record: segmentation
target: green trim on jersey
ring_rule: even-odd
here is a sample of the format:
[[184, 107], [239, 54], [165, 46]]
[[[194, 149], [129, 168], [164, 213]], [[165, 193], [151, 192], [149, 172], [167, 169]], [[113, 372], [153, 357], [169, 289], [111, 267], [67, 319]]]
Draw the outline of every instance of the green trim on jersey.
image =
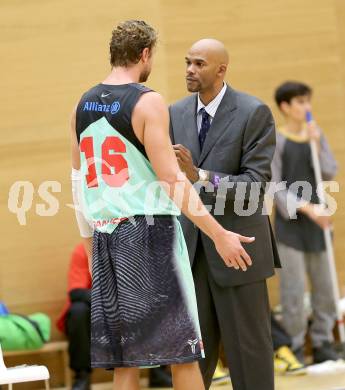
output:
[[[179, 280], [186, 305], [188, 309], [189, 315], [193, 322], [195, 328], [198, 334], [199, 339], [202, 339], [201, 333], [199, 325], [198, 312], [197, 305], [195, 301], [195, 289], [193, 277], [191, 271], [191, 267], [190, 263], [188, 250], [184, 235], [181, 224], [177, 218], [174, 220], [176, 235], [175, 234], [174, 251], [174, 256], [176, 273]], [[203, 349], [201, 350], [202, 357], [205, 357]]]
[[[80, 152], [82, 180], [83, 200], [86, 218], [93, 222], [94, 228], [102, 232], [111, 233], [116, 227], [120, 219], [137, 215], [180, 215], [180, 211], [158, 181], [150, 163], [137, 148], [115, 129], [110, 125], [106, 118], [102, 117], [87, 127], [80, 136], [80, 150], [84, 150], [82, 146], [85, 137], [92, 137], [91, 141], [93, 148], [93, 159], [89, 158], [89, 169], [88, 169], [85, 151]], [[87, 183], [86, 175], [90, 174], [91, 164], [95, 164], [97, 185], [93, 182], [90, 188]], [[122, 165], [127, 163], [128, 168], [115, 173], [114, 165]], [[102, 162], [111, 170], [109, 175], [102, 175]], [[121, 144], [120, 152], [108, 141], [114, 141], [115, 137], [117, 144]], [[116, 186], [107, 184], [105, 180], [112, 181]], [[105, 154], [102, 156], [102, 147]]]

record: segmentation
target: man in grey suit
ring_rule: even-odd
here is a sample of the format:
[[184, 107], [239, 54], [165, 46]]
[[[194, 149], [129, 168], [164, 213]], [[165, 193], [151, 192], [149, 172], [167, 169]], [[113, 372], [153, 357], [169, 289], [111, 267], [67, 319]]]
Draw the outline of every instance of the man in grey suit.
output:
[[195, 93], [170, 106], [171, 137], [180, 166], [191, 181], [199, 185], [201, 198], [205, 205], [209, 205], [214, 216], [225, 228], [247, 236], [256, 236], [254, 243], [244, 245], [254, 264], [245, 272], [226, 266], [217, 253], [213, 243], [183, 215], [181, 221], [188, 247], [195, 282], [200, 322], [206, 357], [200, 364], [206, 388], [209, 389], [219, 354], [219, 345], [222, 341], [230, 371], [234, 390], [274, 390], [274, 384], [270, 313], [266, 280], [274, 274], [274, 267], [281, 267], [268, 216], [263, 211], [263, 199], [265, 186], [271, 177], [270, 167], [275, 148], [275, 127], [271, 112], [268, 107], [256, 98], [234, 90], [224, 82], [228, 61], [228, 53], [221, 42], [209, 38], [194, 43], [186, 58], [187, 71], [186, 78], [188, 91]]

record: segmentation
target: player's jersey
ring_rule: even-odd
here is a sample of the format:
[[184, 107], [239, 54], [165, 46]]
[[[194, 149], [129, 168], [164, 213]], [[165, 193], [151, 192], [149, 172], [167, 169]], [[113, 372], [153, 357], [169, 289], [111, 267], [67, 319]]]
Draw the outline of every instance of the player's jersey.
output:
[[76, 113], [76, 129], [80, 152], [84, 210], [86, 218], [92, 221], [94, 228], [102, 232], [111, 233], [122, 219], [138, 215], [179, 215], [180, 211], [170, 199], [163, 188], [159, 183], [146, 154], [145, 149], [136, 136], [131, 123], [132, 112], [141, 95], [151, 90], [139, 84], [132, 84], [116, 85], [98, 84], [83, 95], [78, 105]]

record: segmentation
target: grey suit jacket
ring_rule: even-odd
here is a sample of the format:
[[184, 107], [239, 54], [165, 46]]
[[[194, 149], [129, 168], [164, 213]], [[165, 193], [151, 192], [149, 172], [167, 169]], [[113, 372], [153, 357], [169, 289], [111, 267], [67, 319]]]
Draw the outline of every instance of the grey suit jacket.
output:
[[[273, 118], [269, 108], [256, 98], [237, 91], [228, 86], [225, 94], [213, 120], [202, 150], [200, 150], [196, 120], [197, 94], [190, 95], [170, 106], [170, 133], [173, 144], [182, 144], [191, 151], [195, 166], [211, 172], [211, 182], [216, 183], [214, 188], [201, 189], [200, 196], [204, 204], [212, 207], [210, 211], [223, 227], [243, 235], [256, 237], [255, 243], [243, 245], [253, 261], [253, 265], [245, 272], [226, 267], [216, 250], [213, 242], [182, 214], [180, 218], [188, 248], [191, 263], [193, 264], [199, 235], [200, 233], [210, 270], [217, 283], [222, 286], [236, 286], [262, 280], [273, 275], [275, 266], [280, 267], [279, 257], [268, 216], [262, 214], [264, 186], [271, 180], [271, 163], [275, 149], [275, 127]], [[248, 216], [239, 215], [242, 206], [249, 208]], [[256, 196], [250, 195], [250, 186], [256, 189]], [[258, 209], [254, 210], [258, 203]]]

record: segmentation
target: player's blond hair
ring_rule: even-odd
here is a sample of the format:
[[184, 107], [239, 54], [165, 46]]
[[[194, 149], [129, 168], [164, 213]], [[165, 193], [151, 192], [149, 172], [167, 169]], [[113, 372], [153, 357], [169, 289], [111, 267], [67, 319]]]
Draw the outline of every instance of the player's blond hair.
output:
[[120, 66], [128, 67], [129, 66], [138, 63], [142, 55], [142, 51], [146, 48], [153, 49], [157, 41], [157, 32], [149, 25], [145, 21], [137, 20], [129, 20], [121, 23], [112, 31], [112, 35], [110, 43], [110, 62], [113, 67]]

